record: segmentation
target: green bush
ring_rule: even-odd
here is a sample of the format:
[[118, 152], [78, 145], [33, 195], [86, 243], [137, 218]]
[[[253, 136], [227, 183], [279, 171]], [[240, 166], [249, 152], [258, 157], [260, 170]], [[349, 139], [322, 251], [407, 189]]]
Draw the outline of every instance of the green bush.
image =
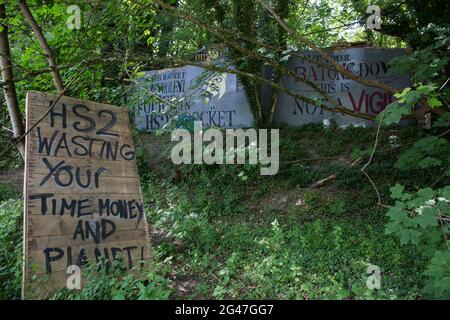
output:
[[396, 201], [395, 205], [390, 208], [386, 215], [389, 217], [389, 222], [386, 226], [386, 234], [393, 234], [399, 237], [401, 244], [406, 244], [410, 243], [418, 246], [422, 255], [428, 257], [432, 257], [427, 268], [423, 273], [427, 276], [427, 280], [424, 291], [430, 298], [446, 299], [450, 299], [450, 244], [448, 240], [449, 232], [448, 218], [450, 215], [450, 186], [435, 190], [428, 188], [421, 189], [416, 193], [409, 193], [404, 191], [404, 187], [398, 184], [391, 188], [391, 195]]
[[0, 202], [2, 202], [11, 199], [15, 199], [19, 197], [17, 190], [16, 192], [16, 187], [8, 183], [0, 183]]
[[0, 203], [0, 299], [20, 299], [21, 291], [22, 263], [22, 254], [23, 248], [22, 244], [23, 230], [22, 222], [23, 212], [23, 204], [22, 200], [9, 199]]
[[[349, 164], [360, 156], [365, 163], [372, 152], [366, 148], [372, 144], [375, 131], [371, 128], [326, 129], [319, 125], [312, 125], [296, 130], [282, 128], [280, 145], [282, 160], [279, 173], [274, 176], [260, 176], [257, 166], [175, 166], [170, 163], [146, 176], [142, 181], [150, 222], [164, 235], [154, 247], [156, 262], [165, 263], [170, 273], [196, 285], [185, 293], [190, 298], [217, 298], [337, 299], [418, 299], [425, 296], [424, 286], [432, 280], [438, 285], [430, 289], [439, 289], [438, 280], [423, 273], [430, 258], [423, 256], [420, 248], [410, 245], [403, 246], [392, 236], [385, 236], [384, 230], [387, 219], [384, 208], [376, 205], [377, 197], [372, 187], [360, 170], [361, 165], [349, 169]], [[389, 187], [394, 180], [409, 186], [423, 186], [443, 175], [439, 169], [420, 174], [406, 172], [395, 166], [401, 152], [410, 146], [402, 142], [425, 135], [421, 129], [415, 126], [395, 129], [398, 141], [403, 147], [390, 152], [390, 133], [381, 135], [379, 149], [389, 151], [377, 153], [367, 171], [376, 183], [384, 203], [390, 203]], [[381, 268], [382, 285], [380, 290], [367, 289], [367, 267], [375, 264]], [[320, 188], [312, 190], [308, 188], [311, 183], [335, 173], [338, 179]], [[435, 269], [441, 265], [442, 258], [434, 259]], [[149, 170], [142, 164], [139, 169], [145, 174]]]
[[167, 280], [162, 277], [151, 272], [146, 273], [135, 270], [134, 274], [127, 271], [122, 267], [124, 261], [114, 260], [112, 264], [100, 263], [96, 265], [88, 266], [82, 274], [85, 278], [84, 284], [80, 290], [64, 288], [54, 295], [52, 299], [61, 300], [65, 299], [78, 300], [160, 300], [168, 299], [172, 291], [168, 286]]

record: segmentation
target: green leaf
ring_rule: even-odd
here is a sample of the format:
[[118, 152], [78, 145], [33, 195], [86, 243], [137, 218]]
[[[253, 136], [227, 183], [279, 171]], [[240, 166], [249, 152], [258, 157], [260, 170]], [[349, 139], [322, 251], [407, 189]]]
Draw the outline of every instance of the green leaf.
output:
[[420, 237], [421, 233], [419, 231], [412, 229], [410, 231], [409, 229], [409, 234], [410, 240], [413, 244], [417, 245], [419, 242]]
[[428, 187], [426, 188], [420, 189], [417, 193], [421, 198], [425, 200], [429, 200], [433, 198], [436, 194], [436, 191]]
[[394, 233], [395, 233], [401, 228], [398, 222], [394, 221], [392, 221], [387, 224], [386, 223], [385, 234], [388, 235]]
[[405, 214], [402, 209], [396, 206], [392, 207], [391, 207], [386, 214], [387, 216], [392, 218], [393, 220], [400, 221], [403, 219]]
[[417, 88], [418, 91], [420, 91], [420, 93], [424, 95], [428, 95], [434, 91], [437, 87], [436, 86], [432, 84], [428, 84], [426, 85], [420, 84]]
[[404, 229], [400, 231], [400, 241], [401, 245], [404, 245], [408, 243], [410, 239], [410, 234], [408, 230], [406, 229]]
[[421, 168], [427, 168], [439, 166], [442, 164], [442, 161], [436, 158], [431, 157], [427, 157], [418, 162], [418, 166]]
[[397, 98], [401, 98], [404, 97], [407, 93], [411, 91], [411, 89], [412, 88], [408, 87], [404, 89], [403, 90], [401, 93], [396, 93], [393, 95]]
[[421, 234], [419, 231], [412, 229], [404, 229], [400, 231], [400, 241], [401, 245], [405, 245], [409, 243], [410, 242], [417, 245], [419, 243], [419, 239]]
[[[406, 105], [399, 105], [398, 102], [393, 102], [392, 104], [388, 105], [382, 114], [383, 118], [383, 122], [385, 125], [396, 124], [394, 123], [399, 123], [402, 118], [403, 115], [410, 115], [411, 113], [411, 107]], [[381, 118], [381, 112], [380, 114], [379, 118], [380, 116]]]
[[394, 185], [396, 186], [390, 188], [391, 196], [394, 199], [401, 199], [403, 194], [404, 188], [402, 185], [398, 184]]
[[427, 101], [428, 105], [432, 108], [438, 107], [443, 105], [442, 104], [437, 98], [433, 97], [432, 98], [428, 98]]
[[422, 209], [422, 213], [421, 214], [417, 216], [416, 220], [421, 227], [425, 228], [429, 226], [436, 226], [438, 225], [436, 217], [436, 208], [431, 207], [427, 207]]
[[444, 187], [444, 188], [440, 190], [440, 194], [445, 198], [449, 200], [450, 200], [450, 186], [448, 186]]
[[405, 97], [405, 103], [409, 106], [411, 106], [419, 101], [420, 97], [420, 92], [418, 91], [411, 91], [410, 93], [409, 91]]

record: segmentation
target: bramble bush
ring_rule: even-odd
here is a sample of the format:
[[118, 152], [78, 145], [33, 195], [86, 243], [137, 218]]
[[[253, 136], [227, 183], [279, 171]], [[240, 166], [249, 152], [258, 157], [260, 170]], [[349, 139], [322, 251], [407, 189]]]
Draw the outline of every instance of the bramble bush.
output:
[[[422, 272], [427, 278], [424, 288], [424, 292], [427, 297], [441, 299], [450, 299], [450, 243], [448, 239], [450, 232], [450, 187], [449, 183], [450, 171], [450, 141], [445, 137], [449, 133], [450, 123], [450, 113], [447, 108], [450, 89], [445, 88], [447, 76], [443, 70], [449, 66], [450, 58], [447, 53], [450, 43], [449, 29], [429, 26], [436, 34], [433, 44], [422, 49], [409, 56], [398, 58], [394, 61], [394, 66], [403, 71], [414, 72], [414, 85], [395, 95], [397, 100], [388, 106], [379, 118], [386, 125], [399, 123], [403, 116], [412, 114], [417, 105], [427, 105], [431, 110], [439, 108], [443, 111], [434, 123], [431, 130], [400, 155], [395, 167], [406, 173], [410, 172], [418, 174], [434, 169], [442, 170], [440, 177], [427, 187], [416, 187], [408, 193], [404, 186], [398, 183], [390, 188], [391, 197], [396, 203], [386, 212], [389, 219], [385, 232], [399, 237], [401, 244], [412, 244], [418, 246], [419, 252], [429, 259], [428, 265]], [[441, 87], [435, 83], [444, 83]]]
[[21, 293], [22, 267], [22, 245], [23, 229], [22, 225], [23, 207], [23, 201], [16, 199], [11, 199], [0, 202], [0, 299], [20, 299]]
[[168, 281], [163, 277], [152, 272], [147, 272], [135, 270], [127, 271], [123, 266], [123, 261], [116, 259], [112, 263], [100, 262], [94, 265], [88, 265], [81, 275], [85, 278], [84, 284], [80, 290], [64, 288], [54, 295], [52, 299], [60, 300], [65, 299], [80, 300], [167, 300], [172, 292], [168, 285]]

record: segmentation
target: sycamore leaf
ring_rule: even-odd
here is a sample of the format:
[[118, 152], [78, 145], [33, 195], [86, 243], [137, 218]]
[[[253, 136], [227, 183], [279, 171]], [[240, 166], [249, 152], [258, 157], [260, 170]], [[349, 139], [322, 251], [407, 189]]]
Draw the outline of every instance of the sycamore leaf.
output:
[[386, 107], [384, 114], [383, 122], [385, 125], [396, 124], [394, 123], [399, 123], [402, 118], [403, 115], [410, 115], [411, 113], [411, 108], [410, 106], [402, 105], [397, 104], [399, 103], [394, 102]]
[[444, 188], [440, 190], [440, 192], [444, 198], [448, 199], [449, 201], [450, 199], [450, 186], [448, 186], [444, 187]]
[[440, 166], [442, 163], [442, 161], [436, 158], [431, 157], [427, 157], [418, 162], [418, 166], [421, 168], [426, 168]]
[[427, 101], [428, 105], [432, 108], [438, 107], [443, 105], [442, 104], [437, 98], [433, 97], [432, 98], [428, 98]]
[[408, 230], [406, 229], [404, 229], [400, 231], [400, 241], [401, 245], [404, 245], [408, 243], [410, 239], [410, 235]]
[[427, 208], [423, 208], [421, 214], [417, 216], [416, 220], [421, 227], [425, 228], [429, 226], [436, 226], [438, 225], [437, 220], [435, 215], [436, 211], [436, 208], [428, 207]]
[[419, 231], [412, 229], [404, 229], [400, 231], [400, 241], [401, 245], [404, 245], [409, 243], [410, 242], [417, 245], [419, 243], [419, 239], [421, 234]]
[[395, 207], [391, 207], [386, 214], [386, 215], [390, 217], [394, 220], [398, 221], [402, 219], [403, 218], [405, 214], [401, 208]]
[[410, 90], [411, 92], [411, 88], [409, 87], [405, 88], [401, 93], [396, 93], [393, 95], [397, 98], [401, 98], [405, 96]]
[[419, 243], [419, 239], [421, 234], [419, 231], [412, 229], [413, 230], [409, 230], [409, 234], [410, 240], [413, 244], [417, 245]]
[[429, 200], [435, 197], [436, 191], [428, 187], [426, 188], [420, 189], [417, 193], [419, 197], [423, 199], [424, 201]]
[[396, 185], [390, 188], [391, 196], [394, 199], [401, 199], [404, 189], [403, 185], [397, 184]]
[[399, 230], [400, 228], [400, 227], [399, 223], [395, 221], [392, 221], [386, 224], [385, 233], [387, 235], [391, 234]]

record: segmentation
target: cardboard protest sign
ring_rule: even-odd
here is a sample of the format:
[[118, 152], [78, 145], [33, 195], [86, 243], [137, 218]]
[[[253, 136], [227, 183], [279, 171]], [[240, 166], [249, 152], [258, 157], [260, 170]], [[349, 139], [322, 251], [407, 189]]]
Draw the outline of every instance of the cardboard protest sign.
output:
[[48, 113], [58, 96], [53, 94], [31, 91], [27, 93], [26, 108], [27, 130], [32, 129], [26, 138], [24, 198], [24, 258], [23, 298], [43, 298], [66, 285], [68, 277], [67, 268], [72, 266], [84, 267], [88, 262], [95, 263], [102, 259], [109, 261], [120, 257], [126, 269], [139, 269], [148, 267], [150, 256], [150, 246], [145, 216], [127, 110], [120, 107], [62, 96]]

